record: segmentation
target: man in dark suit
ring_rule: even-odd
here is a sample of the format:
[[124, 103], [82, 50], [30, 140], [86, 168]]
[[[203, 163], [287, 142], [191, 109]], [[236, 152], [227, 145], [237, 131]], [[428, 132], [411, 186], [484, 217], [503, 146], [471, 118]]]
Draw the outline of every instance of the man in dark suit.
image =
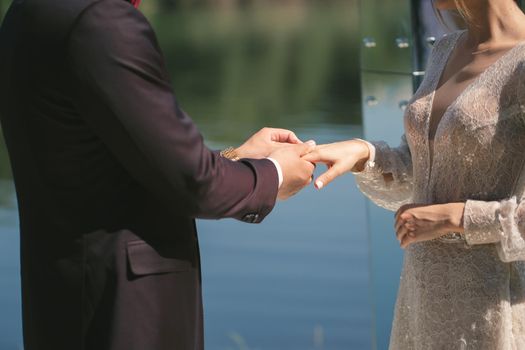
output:
[[120, 349], [125, 350], [199, 350], [203, 348], [201, 290], [199, 252], [194, 218], [216, 219], [230, 217], [257, 224], [272, 210], [277, 196], [287, 198], [310, 182], [313, 164], [300, 159], [312, 146], [299, 142], [290, 131], [265, 128], [240, 148], [220, 154], [207, 149], [197, 128], [179, 106], [172, 92], [162, 56], [153, 31], [141, 13], [126, 0], [14, 0], [0, 30], [0, 108], [1, 122], [12, 164], [20, 212], [24, 338], [26, 350]]

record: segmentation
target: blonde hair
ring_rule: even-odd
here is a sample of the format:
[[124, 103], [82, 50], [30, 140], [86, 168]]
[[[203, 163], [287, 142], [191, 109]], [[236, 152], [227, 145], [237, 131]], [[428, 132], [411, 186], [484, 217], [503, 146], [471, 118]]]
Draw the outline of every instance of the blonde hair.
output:
[[[472, 22], [473, 18], [472, 12], [470, 11], [469, 7], [466, 3], [466, 0], [454, 0], [455, 5], [457, 11], [461, 18], [466, 23]], [[436, 13], [441, 23], [448, 27], [445, 22], [444, 18], [441, 12], [442, 11], [437, 10], [435, 6], [433, 6]], [[519, 5], [519, 0], [514, 0], [518, 5]]]
[[467, 23], [471, 21], [472, 19], [472, 15], [468, 7], [465, 3], [465, 0], [454, 0], [457, 10], [460, 15]]

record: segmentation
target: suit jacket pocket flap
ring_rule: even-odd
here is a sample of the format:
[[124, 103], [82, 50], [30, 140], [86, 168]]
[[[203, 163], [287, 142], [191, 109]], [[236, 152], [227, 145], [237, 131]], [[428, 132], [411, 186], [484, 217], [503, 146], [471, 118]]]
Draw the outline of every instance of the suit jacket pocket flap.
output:
[[175, 272], [187, 271], [191, 269], [192, 265], [190, 261], [183, 260], [175, 258], [163, 256], [156, 250], [144, 241], [132, 241], [127, 243], [127, 252], [129, 264], [132, 273], [137, 276]]

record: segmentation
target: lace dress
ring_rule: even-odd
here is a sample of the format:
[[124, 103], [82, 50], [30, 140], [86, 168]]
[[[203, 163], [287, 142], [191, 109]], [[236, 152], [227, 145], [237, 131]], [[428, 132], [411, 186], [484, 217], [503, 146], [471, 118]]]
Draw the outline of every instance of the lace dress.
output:
[[[466, 202], [464, 222], [465, 232], [461, 239], [445, 238], [411, 245], [405, 252], [403, 267], [390, 342], [390, 350], [430, 349], [435, 350], [510, 350], [525, 349], [525, 261], [525, 169], [525, 43], [521, 43], [506, 53], [473, 81], [445, 112], [435, 135], [432, 165], [429, 152], [429, 120], [434, 93], [449, 56], [462, 32], [456, 32], [444, 37], [437, 42], [430, 57], [426, 78], [406, 109], [404, 121], [405, 134], [399, 147], [391, 148], [383, 142], [372, 142], [376, 148], [376, 160], [355, 178], [362, 192], [378, 205], [390, 210], [396, 210], [405, 203], [431, 204], [436, 203]], [[392, 174], [394, 181], [385, 182], [383, 173]]]

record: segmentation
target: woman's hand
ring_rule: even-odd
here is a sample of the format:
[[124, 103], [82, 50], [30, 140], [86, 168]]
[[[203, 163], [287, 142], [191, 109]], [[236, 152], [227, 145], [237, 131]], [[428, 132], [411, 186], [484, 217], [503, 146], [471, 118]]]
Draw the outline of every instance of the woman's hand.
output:
[[303, 159], [313, 163], [323, 163], [327, 165], [328, 170], [320, 176], [315, 182], [316, 188], [320, 189], [328, 184], [336, 178], [350, 171], [362, 171], [366, 162], [370, 156], [370, 152], [367, 144], [360, 140], [351, 140], [342, 142], [335, 143], [317, 146], [313, 151], [303, 157]]
[[438, 238], [451, 232], [463, 232], [463, 216], [465, 203], [448, 203], [450, 204], [428, 205], [422, 205], [412, 204], [401, 207], [396, 214], [395, 227], [397, 238], [400, 244], [403, 249], [413, 243], [426, 241]]

